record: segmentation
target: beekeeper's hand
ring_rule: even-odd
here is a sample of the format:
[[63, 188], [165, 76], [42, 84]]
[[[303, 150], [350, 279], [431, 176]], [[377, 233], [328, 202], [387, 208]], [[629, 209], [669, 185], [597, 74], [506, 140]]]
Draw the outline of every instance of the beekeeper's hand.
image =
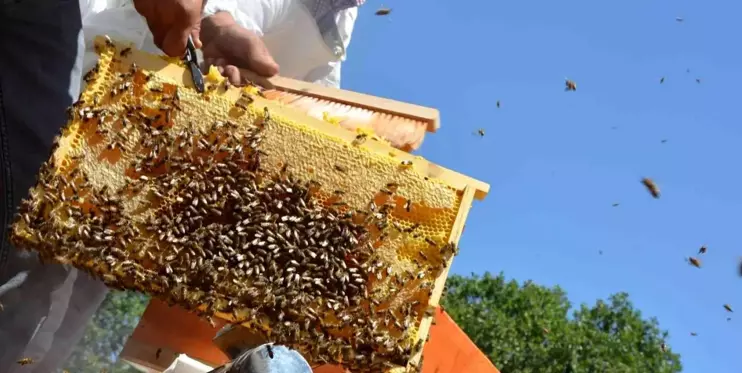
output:
[[145, 17], [152, 33], [155, 44], [168, 55], [174, 57], [184, 56], [189, 35], [193, 37], [196, 48], [202, 47], [199, 35], [201, 15], [205, 0], [133, 0], [136, 10]]
[[225, 12], [219, 12], [203, 20], [201, 26], [201, 38], [203, 42], [203, 53], [205, 66], [213, 65], [218, 67], [224, 76], [228, 78], [232, 84], [239, 85], [243, 84], [246, 78], [241, 70], [248, 70], [261, 77], [272, 77], [278, 73], [279, 67], [272, 57], [262, 40], [257, 34], [237, 24], [230, 14]]

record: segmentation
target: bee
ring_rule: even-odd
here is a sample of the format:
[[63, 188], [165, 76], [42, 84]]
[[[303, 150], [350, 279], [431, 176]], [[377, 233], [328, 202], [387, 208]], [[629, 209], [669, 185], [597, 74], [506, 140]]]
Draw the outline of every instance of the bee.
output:
[[698, 253], [699, 254], [705, 254], [707, 251], [707, 247], [704, 245], [702, 245], [699, 250]]
[[500, 108], [501, 105], [500, 100], [497, 100], [496, 103], [496, 107], [499, 108]]
[[666, 143], [667, 141], [667, 139], [663, 139], [662, 138], [661, 143]]
[[544, 327], [543, 329], [542, 327], [542, 329], [544, 333], [545, 334], [549, 334], [550, 332], [550, 330], [549, 329]]
[[654, 181], [649, 178], [643, 178], [641, 181], [644, 186], [645, 186], [652, 196], [656, 199], [660, 197], [660, 190], [658, 186], [656, 185]]
[[412, 200], [407, 200], [404, 206], [404, 207], [407, 212], [411, 212], [412, 206]]
[[340, 165], [337, 164], [333, 167], [338, 171], [343, 173], [347, 172], [347, 169], [344, 167]]
[[698, 268], [701, 268], [701, 261], [698, 259], [693, 257], [689, 257], [688, 260], [690, 264], [691, 265]]
[[728, 304], [724, 304], [723, 307], [724, 307], [726, 311], [730, 312], [734, 312], [733, 311], [732, 307]]
[[110, 37], [106, 35], [105, 36], [105, 43], [107, 47], [113, 47], [114, 45], [114, 44]]
[[157, 360], [159, 359], [162, 352], [162, 348], [158, 348], [156, 352], [155, 356]]
[[26, 357], [18, 360], [17, 363], [18, 364], [22, 366], [23, 366], [35, 363], [33, 362], [35, 361], [31, 358]]
[[576, 87], [577, 87], [575, 82], [569, 79], [566, 79], [565, 82], [565, 91], [576, 91]]
[[385, 16], [390, 14], [392, 10], [391, 8], [382, 8], [384, 7], [380, 8], [375, 12], [375, 15], [380, 16]]
[[268, 107], [264, 107], [264, 121], [267, 121], [271, 119], [270, 113]]
[[402, 161], [401, 162], [401, 166], [408, 167], [412, 165], [413, 164], [412, 160], [404, 160]]
[[357, 135], [353, 141], [352, 144], [356, 146], [361, 144], [365, 142], [368, 136], [367, 134], [363, 133], [358, 135]]
[[126, 47], [128, 48], [125, 48], [120, 51], [120, 55], [121, 57], [125, 57], [127, 56], [131, 53], [132, 49], [131, 47]]
[[273, 347], [269, 344], [267, 344], [266, 347], [266, 349], [270, 358], [272, 359], [274, 358], [274, 354], [272, 348]]
[[485, 130], [481, 128], [477, 130], [477, 134], [481, 137], [484, 137], [485, 135]]
[[698, 335], [696, 332], [691, 332], [690, 335], [694, 337]]
[[684, 18], [680, 17], [676, 17], [675, 20], [680, 23], [682, 23], [684, 20]]
[[665, 77], [661, 77], [660, 82], [660, 84], [664, 83]]
[[662, 351], [662, 352], [666, 352], [667, 350], [666, 345], [665, 343], [661, 343], [660, 346], [660, 347]]
[[701, 83], [701, 79], [699, 78], [697, 78], [695, 79], [696, 83], [700, 84]]
[[617, 203], [614, 203], [613, 202], [612, 207], [617, 207], [621, 204]]

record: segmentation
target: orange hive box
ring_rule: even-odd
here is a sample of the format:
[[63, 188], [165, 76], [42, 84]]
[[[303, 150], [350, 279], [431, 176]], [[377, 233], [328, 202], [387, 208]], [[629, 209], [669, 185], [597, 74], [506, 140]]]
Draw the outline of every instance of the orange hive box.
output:
[[[158, 300], [152, 300], [147, 308], [140, 321], [121, 353], [119, 358], [144, 368], [159, 372], [167, 368], [181, 353], [212, 366], [218, 366], [227, 362], [229, 358], [211, 342], [217, 332], [224, 324], [220, 322], [214, 328], [207, 322], [179, 307], [170, 307]], [[437, 308], [434, 316], [437, 323], [430, 328], [430, 338], [424, 349], [425, 360], [422, 366], [422, 373], [500, 373], [497, 369], [445, 312]], [[345, 373], [343, 368], [329, 365], [314, 367], [314, 373]]]

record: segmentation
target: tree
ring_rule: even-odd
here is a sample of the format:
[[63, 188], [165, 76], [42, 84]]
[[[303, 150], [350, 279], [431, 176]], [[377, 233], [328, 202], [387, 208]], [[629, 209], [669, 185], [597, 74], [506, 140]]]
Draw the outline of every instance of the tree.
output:
[[147, 304], [148, 298], [144, 295], [136, 292], [110, 291], [101, 306], [88, 325], [81, 341], [75, 348], [71, 356], [64, 365], [67, 371], [77, 373], [98, 373], [104, 371], [112, 373], [137, 373], [137, 370], [125, 363], [117, 360], [118, 355], [137, 324]]
[[558, 287], [550, 288], [526, 282], [521, 286], [514, 280], [507, 282], [502, 273], [495, 277], [487, 273], [481, 277], [474, 275], [467, 277], [455, 275], [449, 278], [443, 302], [446, 311], [490, 359], [502, 373], [676, 373], [682, 370], [679, 356], [664, 344], [669, 333], [660, 330], [657, 319], [644, 320], [640, 312], [634, 309], [626, 293], [613, 294], [607, 302], [599, 300], [593, 307], [583, 305], [569, 316], [571, 306], [564, 291]]

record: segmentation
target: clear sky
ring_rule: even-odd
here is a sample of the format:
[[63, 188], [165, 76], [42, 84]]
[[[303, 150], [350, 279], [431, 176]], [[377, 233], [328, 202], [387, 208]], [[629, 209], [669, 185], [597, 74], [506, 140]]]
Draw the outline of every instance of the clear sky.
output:
[[[564, 287], [573, 304], [588, 303], [624, 290], [646, 317], [657, 316], [662, 328], [670, 330], [670, 346], [681, 354], [685, 373], [742, 373], [742, 315], [728, 323], [722, 304], [729, 303], [742, 314], [742, 280], [734, 271], [742, 252], [742, 48], [742, 2], [729, 0], [511, 1], [369, 0], [361, 10], [343, 73], [343, 88], [433, 107], [441, 110], [442, 130], [427, 137], [420, 153], [430, 160], [492, 184], [491, 194], [472, 209], [453, 270], [460, 274], [502, 271], [511, 278]], [[638, 181], [644, 176], [654, 178], [662, 190], [662, 198], [654, 201]], [[708, 244], [702, 270], [690, 266], [683, 259]], [[389, 17], [377, 17], [372, 13], [381, 5], [394, 9]], [[577, 82], [577, 92], [564, 92], [565, 77]], [[483, 139], [472, 134], [481, 127], [487, 132]]]

